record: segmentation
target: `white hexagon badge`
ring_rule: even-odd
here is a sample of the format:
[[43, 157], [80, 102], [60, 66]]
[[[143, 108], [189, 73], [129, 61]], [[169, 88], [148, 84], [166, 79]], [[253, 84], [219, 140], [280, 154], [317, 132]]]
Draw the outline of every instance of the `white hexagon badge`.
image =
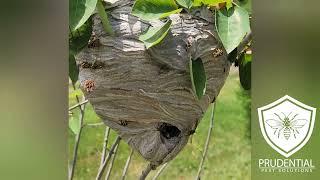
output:
[[263, 136], [267, 143], [275, 150], [287, 158], [299, 150], [307, 143], [311, 136], [313, 129], [315, 121], [316, 112], [316, 108], [311, 107], [300, 102], [290, 96], [286, 95], [272, 103], [262, 107], [258, 109], [259, 120], [260, 124], [260, 128]]

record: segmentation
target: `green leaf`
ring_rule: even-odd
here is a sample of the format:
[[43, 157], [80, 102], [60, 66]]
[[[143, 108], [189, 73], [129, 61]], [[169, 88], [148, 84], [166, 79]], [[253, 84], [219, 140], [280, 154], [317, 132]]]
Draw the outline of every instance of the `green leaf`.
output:
[[132, 13], [134, 15], [140, 18], [141, 19], [148, 21], [152, 21], [166, 17], [172, 14], [174, 14], [179, 13], [182, 9], [183, 8], [178, 8], [178, 5], [176, 4], [174, 0], [136, 0], [133, 6]]
[[252, 0], [235, 0], [234, 2], [238, 5], [244, 9], [250, 14], [252, 14]]
[[245, 90], [247, 90], [251, 89], [251, 69], [252, 55], [250, 54], [243, 53], [240, 58], [239, 71], [240, 82], [242, 86]]
[[88, 42], [91, 36], [92, 30], [92, 22], [91, 17], [88, 21], [79, 28], [76, 30], [69, 33], [69, 49], [70, 53], [75, 54], [76, 54], [82, 50], [82, 49], [88, 45]]
[[186, 8], [190, 9], [192, 6], [192, 2], [193, 4], [192, 0], [176, 0], [179, 5]]
[[206, 89], [206, 75], [202, 60], [200, 59], [202, 58], [197, 58], [196, 60], [192, 60], [190, 57], [190, 61], [189, 64], [191, 80], [192, 84], [192, 88], [196, 95], [199, 100], [200, 100], [205, 93]]
[[80, 131], [81, 126], [80, 125], [80, 119], [78, 118], [76, 118], [72, 116], [69, 118], [69, 127], [74, 134], [78, 134]]
[[220, 38], [228, 54], [238, 46], [239, 44], [243, 39], [246, 34], [250, 32], [250, 27], [249, 16], [247, 12], [243, 9], [239, 7], [235, 6], [236, 7], [233, 7], [228, 10], [225, 8], [218, 10], [217, 14], [216, 15], [216, 27]]
[[73, 31], [79, 28], [80, 27], [87, 21], [94, 11], [97, 3], [97, 0], [69, 0], [69, 24], [72, 31]]
[[140, 35], [139, 40], [143, 42], [144, 42], [145, 45], [147, 49], [159, 43], [165, 37], [169, 30], [172, 23], [172, 22], [173, 21], [169, 20], [161, 26], [157, 27], [150, 27], [146, 33], [142, 35]]
[[211, 6], [215, 6], [221, 3], [226, 3], [226, 6], [228, 9], [232, 7], [232, 0], [194, 0], [193, 5], [195, 7], [197, 7], [203, 5]]
[[73, 84], [75, 84], [78, 79], [79, 70], [75, 60], [75, 56], [73, 54], [69, 54], [69, 76]]
[[203, 5], [203, 0], [194, 0], [193, 3], [193, 7], [198, 7]]

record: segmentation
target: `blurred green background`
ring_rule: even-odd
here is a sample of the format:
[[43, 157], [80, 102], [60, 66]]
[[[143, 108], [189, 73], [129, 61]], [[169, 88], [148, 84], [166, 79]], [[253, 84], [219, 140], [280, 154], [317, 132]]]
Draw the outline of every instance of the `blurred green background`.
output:
[[[228, 78], [217, 100], [215, 113], [214, 126], [206, 160], [202, 172], [201, 179], [250, 179], [251, 175], [251, 155], [250, 132], [250, 109], [251, 101], [249, 92], [242, 89], [239, 82], [238, 68], [232, 67]], [[206, 120], [200, 123], [192, 139], [177, 157], [169, 163], [165, 170], [164, 170], [158, 179], [182, 179], [180, 180], [194, 179], [197, 173], [207, 135], [209, 125], [210, 121]], [[95, 179], [99, 168], [105, 130], [104, 124], [99, 126], [88, 126], [84, 127], [81, 137], [74, 179], [81, 180], [88, 180]], [[130, 152], [130, 148], [125, 142], [121, 141], [111, 175], [110, 179], [120, 179], [124, 165]], [[137, 152], [134, 152], [128, 171], [127, 179], [137, 179], [144, 168], [146, 167], [147, 163]], [[101, 122], [90, 105], [87, 105], [85, 115], [84, 123], [97, 123]], [[75, 139], [74, 133], [69, 128], [69, 160], [71, 161]], [[79, 90], [75, 91], [70, 87], [69, 102], [69, 106], [76, 104], [75, 95], [79, 94]], [[79, 110], [75, 109], [70, 117], [73, 121], [79, 118]], [[108, 146], [109, 149], [116, 135], [112, 130]], [[149, 174], [148, 178], [154, 177], [156, 170]]]

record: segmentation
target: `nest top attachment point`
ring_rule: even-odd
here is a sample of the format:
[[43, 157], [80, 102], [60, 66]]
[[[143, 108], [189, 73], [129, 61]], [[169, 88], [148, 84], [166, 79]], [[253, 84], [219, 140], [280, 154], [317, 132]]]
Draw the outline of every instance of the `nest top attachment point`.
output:
[[[230, 63], [227, 59], [226, 53], [214, 29], [214, 24], [206, 19], [214, 19], [212, 13], [199, 13], [208, 15], [204, 17], [187, 14], [172, 15], [168, 18], [172, 20], [171, 28], [165, 38], [158, 44], [148, 49], [144, 46], [143, 42], [139, 41], [139, 36], [149, 28], [151, 24], [131, 15], [132, 1], [120, 1], [121, 5], [114, 7], [110, 11], [110, 22], [114, 30], [114, 36], [109, 36], [105, 32], [98, 16], [93, 17], [93, 38], [96, 45], [90, 45], [79, 53], [76, 58], [79, 69], [79, 80], [86, 97], [93, 106], [96, 113], [101, 117], [105, 124], [117, 132], [121, 138], [126, 142], [153, 166], [157, 166], [171, 160], [178, 154], [188, 141], [189, 136], [194, 132], [199, 122], [210, 103], [214, 101], [224, 83], [229, 71]], [[206, 93], [199, 101], [192, 89], [188, 63], [191, 58], [201, 58], [206, 74]]]

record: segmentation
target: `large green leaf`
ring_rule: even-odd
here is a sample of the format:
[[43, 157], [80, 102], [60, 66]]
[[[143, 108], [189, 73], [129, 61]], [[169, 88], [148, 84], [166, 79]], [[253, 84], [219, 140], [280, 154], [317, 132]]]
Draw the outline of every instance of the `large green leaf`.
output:
[[192, 0], [176, 0], [179, 5], [186, 8], [190, 9], [192, 6], [192, 2], [193, 4]]
[[75, 60], [75, 56], [73, 54], [69, 54], [69, 76], [73, 84], [75, 84], [78, 79], [79, 70]]
[[179, 13], [182, 9], [178, 7], [174, 0], [136, 0], [135, 4], [133, 5], [132, 14], [144, 20], [148, 21], [152, 21], [166, 17], [172, 14]]
[[232, 8], [232, 0], [194, 0], [193, 2], [193, 6], [195, 7], [203, 5], [211, 6], [215, 6], [221, 3], [226, 3], [226, 7], [229, 9], [231, 6]]
[[240, 58], [239, 70], [240, 82], [243, 88], [247, 90], [251, 89], [251, 69], [252, 55], [250, 54], [243, 53]]
[[79, 133], [81, 128], [80, 123], [80, 119], [78, 118], [76, 118], [72, 116], [69, 118], [69, 127], [74, 134], [78, 134]]
[[228, 10], [225, 8], [218, 10], [217, 14], [216, 15], [216, 27], [220, 38], [227, 52], [228, 53], [229, 53], [236, 48], [243, 39], [246, 34], [250, 32], [250, 25], [248, 12], [240, 7], [234, 6]]
[[97, 0], [69, 0], [69, 24], [72, 31], [76, 30], [84, 24], [92, 14], [94, 12], [97, 2]]
[[169, 30], [172, 23], [171, 19], [170, 21], [169, 19], [167, 22], [160, 26], [156, 27], [150, 27], [146, 33], [142, 35], [140, 35], [139, 40], [143, 42], [144, 42], [145, 45], [147, 49], [159, 43], [165, 37]]
[[195, 60], [192, 60], [190, 57], [190, 61], [189, 64], [191, 80], [192, 84], [192, 88], [196, 95], [199, 100], [200, 100], [205, 93], [206, 89], [206, 75], [203, 63], [200, 57]]
[[88, 42], [91, 36], [92, 30], [92, 22], [91, 18], [87, 20], [86, 23], [76, 30], [69, 33], [69, 50], [71, 54], [76, 54], [80, 51], [86, 46], [88, 45]]

